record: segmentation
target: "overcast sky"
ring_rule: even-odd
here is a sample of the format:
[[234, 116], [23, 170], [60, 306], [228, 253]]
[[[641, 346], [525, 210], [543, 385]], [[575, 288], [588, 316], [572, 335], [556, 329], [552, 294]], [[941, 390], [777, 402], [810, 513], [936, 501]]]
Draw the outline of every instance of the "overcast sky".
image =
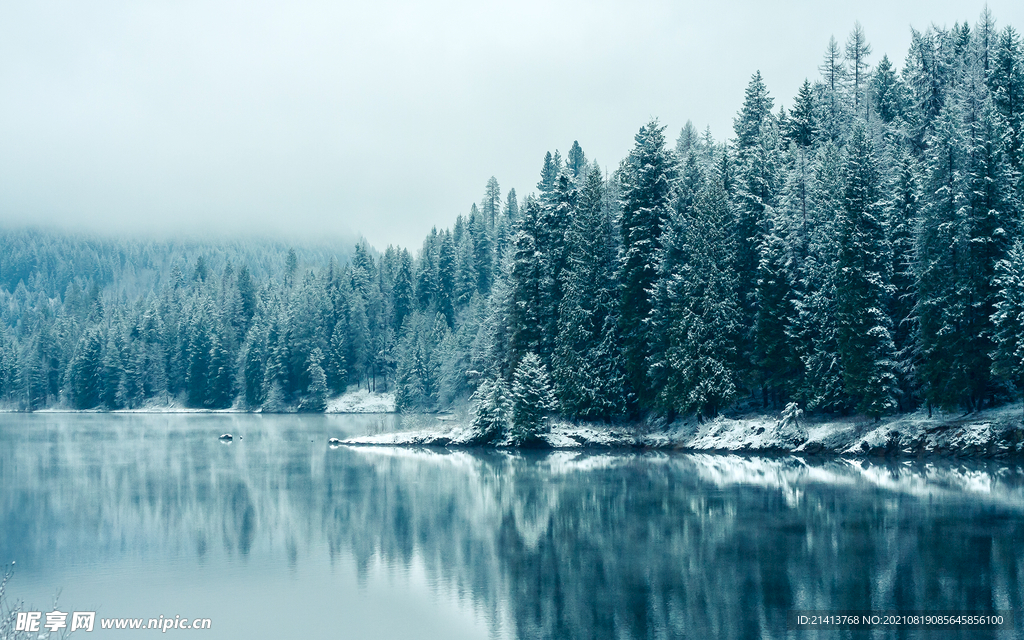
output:
[[[431, 226], [447, 227], [481, 197], [488, 176], [524, 195], [534, 190], [544, 153], [579, 141], [588, 156], [611, 168], [629, 151], [635, 131], [653, 116], [661, 119], [673, 141], [688, 118], [720, 139], [728, 137], [750, 75], [760, 69], [777, 104], [789, 105], [804, 77], [813, 77], [830, 35], [843, 42], [857, 19], [863, 24], [877, 62], [885, 52], [901, 67], [913, 27], [977, 20], [984, 2], [868, 0], [854, 3], [719, 1], [700, 3], [646, 1], [392, 2], [178, 0], [145, 2], [0, 0], [0, 224], [35, 222], [104, 231], [286, 234], [317, 238], [361, 233], [380, 249], [393, 242], [417, 249]], [[988, 3], [999, 24], [1024, 29], [1024, 1], [994, 0]]]

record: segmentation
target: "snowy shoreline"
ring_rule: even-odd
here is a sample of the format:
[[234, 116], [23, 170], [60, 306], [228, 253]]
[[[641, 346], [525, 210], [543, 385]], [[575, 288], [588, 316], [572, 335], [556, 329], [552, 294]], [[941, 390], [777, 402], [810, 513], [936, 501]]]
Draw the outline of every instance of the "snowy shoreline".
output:
[[[930, 419], [925, 411], [885, 418], [878, 423], [863, 418], [807, 419], [796, 423], [782, 420], [776, 415], [755, 415], [731, 418], [721, 417], [699, 424], [692, 418], [675, 422], [667, 426], [574, 424], [563, 421], [552, 421], [549, 431], [540, 435], [531, 445], [536, 448], [563, 450], [592, 449], [646, 449], [733, 453], [819, 455], [837, 455], [859, 457], [907, 457], [940, 456], [992, 458], [1024, 457], [1024, 426], [1021, 419], [1022, 406], [1018, 403], [966, 415], [935, 412]], [[342, 439], [341, 444], [353, 446], [407, 446], [459, 448], [504, 446], [502, 444], [484, 443], [478, 430], [463, 423], [450, 428], [387, 433]]]
[[[391, 392], [375, 393], [364, 390], [352, 390], [341, 395], [328, 399], [325, 414], [364, 414], [393, 413], [397, 412], [395, 394]], [[121, 414], [224, 414], [297, 413], [296, 408], [292, 407], [280, 412], [252, 411], [237, 407], [222, 409], [188, 408], [173, 401], [169, 403], [154, 403], [134, 409], [87, 409], [83, 410], [54, 407], [38, 409], [33, 413], [98, 413]], [[23, 411], [12, 409], [0, 409], [0, 413], [23, 413]]]
[[[936, 412], [929, 418], [926, 411], [887, 417], [877, 423], [863, 417], [828, 418], [819, 416], [794, 421], [784, 420], [777, 414], [754, 414], [731, 417], [720, 416], [700, 424], [692, 416], [669, 425], [642, 423], [609, 425], [551, 420], [549, 429], [525, 446], [532, 448], [560, 450], [610, 450], [641, 449], [715, 453], [838, 455], [850, 457], [929, 457], [1024, 458], [1024, 424], [1020, 402], [969, 414]], [[459, 448], [511, 448], [507, 442], [485, 442], [480, 432], [469, 424], [465, 413], [457, 417], [428, 414], [444, 424], [434, 427], [343, 438], [342, 445], [357, 446]], [[326, 414], [380, 414], [396, 412], [394, 394], [353, 390], [329, 400]], [[242, 414], [250, 412], [237, 408], [215, 410], [187, 408], [173, 403], [110, 411], [55, 408], [41, 409], [37, 413], [187, 414]]]

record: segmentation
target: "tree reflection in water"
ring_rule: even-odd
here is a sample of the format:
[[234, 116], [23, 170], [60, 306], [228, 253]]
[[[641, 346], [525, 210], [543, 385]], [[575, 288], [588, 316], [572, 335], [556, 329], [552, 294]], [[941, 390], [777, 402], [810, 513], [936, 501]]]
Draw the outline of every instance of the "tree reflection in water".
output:
[[[1021, 610], [1024, 567], [1024, 472], [1016, 465], [936, 461], [892, 464], [708, 455], [462, 452], [375, 448], [326, 448], [326, 436], [340, 428], [328, 418], [269, 417], [95, 416], [58, 415], [43, 417], [4, 417], [0, 429], [0, 554], [31, 559], [35, 566], [61, 562], [68, 552], [100, 560], [132, 553], [197, 560], [220, 555], [293, 564], [300, 560], [329, 563], [342, 554], [352, 556], [363, 577], [376, 562], [407, 569], [415, 561], [422, 562], [432, 582], [464, 595], [490, 620], [494, 634], [525, 638], [772, 637], [814, 634], [785, 631], [789, 609]], [[245, 433], [245, 439], [225, 446], [208, 434]]]

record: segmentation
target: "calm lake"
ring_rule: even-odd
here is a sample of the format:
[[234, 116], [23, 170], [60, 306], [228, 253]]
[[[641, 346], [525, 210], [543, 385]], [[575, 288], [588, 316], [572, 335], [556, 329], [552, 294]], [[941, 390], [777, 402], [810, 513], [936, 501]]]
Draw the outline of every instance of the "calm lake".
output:
[[[242, 638], [493, 638], [1022, 637], [1020, 618], [1014, 630], [967, 633], [923, 631], [793, 631], [786, 626], [789, 610], [1018, 610], [1024, 607], [1024, 468], [1013, 464], [953, 461], [896, 463], [651, 453], [507, 453], [378, 448], [328, 448], [327, 439], [395, 428], [396, 416], [121, 415], [53, 414], [0, 415], [0, 564], [17, 561], [9, 592], [37, 611], [49, 611], [56, 590], [60, 611], [96, 611], [95, 631], [75, 634], [78, 638], [153, 638], [158, 631], [100, 630], [101, 618], [211, 618], [210, 630], [170, 630], [167, 637]], [[237, 435], [230, 445], [216, 439], [224, 431]]]

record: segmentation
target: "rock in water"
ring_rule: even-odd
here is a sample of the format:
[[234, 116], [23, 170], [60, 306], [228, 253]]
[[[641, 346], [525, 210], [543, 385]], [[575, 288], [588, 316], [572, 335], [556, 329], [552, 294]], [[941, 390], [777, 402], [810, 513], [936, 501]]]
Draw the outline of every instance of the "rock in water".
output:
[[219, 440], [226, 442], [229, 442], [233, 440], [233, 436], [229, 433], [226, 433], [219, 436]]

